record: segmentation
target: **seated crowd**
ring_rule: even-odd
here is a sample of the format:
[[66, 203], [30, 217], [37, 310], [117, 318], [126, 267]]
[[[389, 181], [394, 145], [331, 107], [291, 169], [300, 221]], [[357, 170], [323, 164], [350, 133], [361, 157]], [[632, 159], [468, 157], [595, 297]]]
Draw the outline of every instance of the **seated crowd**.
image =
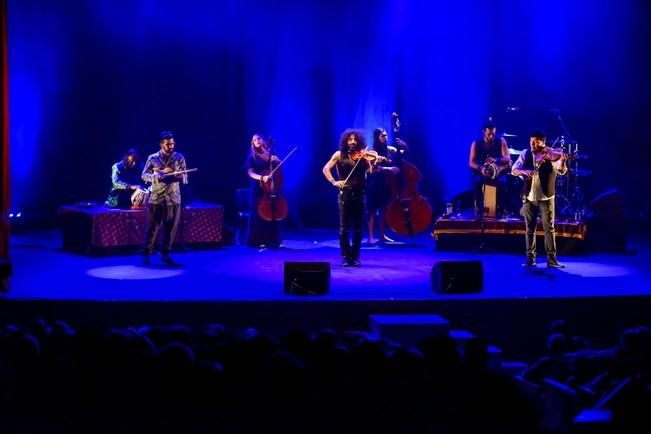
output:
[[[618, 344], [602, 347], [592, 344], [588, 338], [572, 335], [566, 322], [559, 319], [551, 324], [547, 341], [547, 353], [525, 370], [521, 377], [523, 381], [541, 386], [537, 393], [549, 401], [561, 399], [566, 417], [574, 419], [584, 410], [593, 410], [589, 414], [595, 414], [595, 410], [609, 414], [608, 420], [611, 432], [647, 432], [651, 427], [646, 412], [651, 406], [651, 331], [643, 325], [622, 331]], [[596, 418], [592, 416], [579, 418], [585, 422], [594, 422]], [[560, 421], [566, 423], [571, 421]]]
[[105, 433], [171, 432], [282, 433], [406, 433], [415, 432], [460, 433], [473, 432], [518, 433], [535, 431], [536, 422], [532, 408], [517, 389], [515, 379], [487, 370], [487, 345], [478, 338], [467, 343], [462, 357], [455, 342], [448, 337], [424, 340], [417, 349], [406, 349], [393, 342], [373, 339], [363, 332], [336, 333], [327, 329], [310, 336], [299, 331], [274, 338], [251, 328], [234, 334], [216, 323], [195, 331], [185, 326], [144, 326], [98, 330], [72, 327], [61, 321], [50, 323], [39, 321], [23, 325], [6, 324], [0, 328], [0, 419], [3, 432], [58, 433], [82, 432]]
[[[573, 419], [582, 409], [610, 409], [619, 432], [641, 432], [648, 428], [643, 408], [650, 408], [649, 366], [651, 342], [649, 330], [643, 326], [623, 332], [620, 343], [611, 348], [594, 348], [587, 340], [570, 336], [566, 322], [556, 322], [550, 331], [547, 354], [515, 378], [488, 368], [487, 343], [476, 337], [461, 346], [450, 337], [428, 338], [412, 349], [359, 332], [336, 333], [325, 329], [311, 336], [298, 330], [277, 337], [266, 335], [253, 328], [235, 332], [215, 323], [196, 330], [183, 325], [130, 327], [106, 329], [74, 328], [62, 321], [51, 323], [42, 320], [23, 325], [5, 324], [0, 327], [0, 433], [88, 433], [190, 432], [207, 433], [514, 433], [565, 432], [572, 427], [548, 413], [554, 409], [541, 403], [554, 387], [571, 396], [573, 407], [566, 416]], [[524, 383], [539, 391], [532, 395]]]

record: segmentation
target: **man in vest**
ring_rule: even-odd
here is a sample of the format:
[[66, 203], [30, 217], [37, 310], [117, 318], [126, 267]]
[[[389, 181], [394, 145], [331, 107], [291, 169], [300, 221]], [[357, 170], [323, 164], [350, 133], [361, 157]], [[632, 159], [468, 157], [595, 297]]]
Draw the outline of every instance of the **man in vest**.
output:
[[556, 176], [567, 172], [566, 162], [567, 158], [565, 154], [553, 152], [551, 148], [545, 146], [546, 137], [544, 132], [537, 130], [530, 135], [530, 149], [522, 153], [512, 167], [512, 175], [524, 177], [525, 183], [523, 194], [523, 205], [519, 213], [524, 217], [526, 230], [525, 238], [527, 259], [523, 266], [528, 267], [536, 265], [536, 229], [538, 212], [540, 213], [545, 237], [545, 248], [547, 255], [547, 266], [553, 268], [564, 268], [565, 266], [557, 261], [554, 224], [555, 216], [555, 190]]

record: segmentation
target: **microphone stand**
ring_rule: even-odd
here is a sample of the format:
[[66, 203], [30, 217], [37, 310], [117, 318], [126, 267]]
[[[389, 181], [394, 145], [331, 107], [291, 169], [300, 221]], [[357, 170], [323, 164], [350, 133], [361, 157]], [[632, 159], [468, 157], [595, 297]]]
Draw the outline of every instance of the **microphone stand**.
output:
[[483, 177], [482, 190], [481, 204], [480, 217], [480, 234], [478, 252], [484, 252], [486, 248], [484, 240], [485, 232], [485, 215], [486, 211], [485, 202], [485, 198], [486, 176]]
[[552, 109], [552, 112], [556, 114], [558, 120], [562, 130], [565, 137], [565, 138], [570, 139], [571, 137], [570, 133], [565, 124], [560, 114], [560, 110], [556, 109]]
[[485, 214], [486, 210], [485, 205], [485, 198], [486, 176], [482, 175], [483, 179], [482, 184], [481, 207], [478, 207], [480, 212], [480, 230], [479, 243], [478, 247], [472, 250], [471, 252], [476, 253], [495, 253], [495, 250], [487, 247], [486, 246], [484, 238], [485, 236]]

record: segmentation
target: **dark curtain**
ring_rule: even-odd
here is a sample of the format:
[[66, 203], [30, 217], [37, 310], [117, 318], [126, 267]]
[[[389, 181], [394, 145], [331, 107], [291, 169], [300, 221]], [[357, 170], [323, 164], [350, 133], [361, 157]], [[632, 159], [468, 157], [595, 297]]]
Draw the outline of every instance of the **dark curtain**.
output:
[[650, 150], [648, 128], [651, 82], [647, 65], [649, 32], [645, 1], [633, 0], [596, 2], [587, 0], [432, 2], [392, 0], [329, 1], [325, 2], [244, 0], [134, 0], [126, 1], [104, 0], [7, 0], [8, 54], [11, 67], [11, 212], [21, 213], [22, 226], [38, 218], [52, 225], [59, 205], [104, 200], [110, 188], [110, 167], [132, 146], [146, 155], [158, 150], [158, 131], [171, 128], [177, 135], [177, 148], [198, 171], [190, 176], [192, 198], [224, 204], [229, 219], [236, 222], [235, 191], [250, 182], [243, 167], [253, 132], [274, 136], [275, 151], [284, 156], [296, 145], [300, 149], [284, 166], [283, 194], [289, 202], [291, 221], [301, 221], [305, 227], [331, 227], [337, 224], [336, 191], [325, 181], [320, 169], [337, 148], [338, 135], [347, 127], [361, 128], [368, 138], [375, 127], [390, 128], [390, 113], [396, 110], [401, 116], [403, 137], [409, 145], [409, 159], [422, 171], [421, 191], [441, 214], [445, 203], [469, 188], [468, 150], [489, 114], [494, 117], [499, 133], [510, 132], [509, 147], [526, 149], [530, 130], [542, 127], [553, 140], [564, 133], [553, 108], [559, 109], [566, 127], [589, 159], [581, 161], [582, 168], [594, 172], [582, 180], [586, 202], [614, 186], [621, 191], [632, 216], [651, 215], [651, 195], [646, 176]]

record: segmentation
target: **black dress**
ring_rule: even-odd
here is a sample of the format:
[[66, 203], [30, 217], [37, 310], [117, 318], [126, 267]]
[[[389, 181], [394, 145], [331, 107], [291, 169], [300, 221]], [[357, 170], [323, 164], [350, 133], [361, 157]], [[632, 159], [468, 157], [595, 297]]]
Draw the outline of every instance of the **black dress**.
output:
[[[378, 170], [373, 173], [367, 175], [366, 182], [366, 201], [367, 210], [369, 214], [373, 213], [379, 210], [384, 210], [391, 201], [392, 191], [388, 185], [387, 174], [380, 169], [383, 167], [389, 167], [393, 164], [386, 161], [383, 161], [377, 165]], [[385, 147], [375, 149], [382, 157], [389, 157], [389, 150]], [[395, 158], [393, 154], [391, 158]]]
[[[250, 201], [248, 230], [247, 231], [247, 244], [251, 246], [258, 246], [262, 245], [276, 247], [281, 244], [281, 235], [279, 222], [275, 221], [270, 222], [262, 219], [259, 215], [257, 210], [258, 200], [263, 194], [260, 181], [257, 181], [250, 178], [251, 192]], [[246, 169], [252, 169], [256, 174], [260, 174], [264, 170], [269, 168], [269, 161], [258, 155], [249, 155], [246, 164]]]

